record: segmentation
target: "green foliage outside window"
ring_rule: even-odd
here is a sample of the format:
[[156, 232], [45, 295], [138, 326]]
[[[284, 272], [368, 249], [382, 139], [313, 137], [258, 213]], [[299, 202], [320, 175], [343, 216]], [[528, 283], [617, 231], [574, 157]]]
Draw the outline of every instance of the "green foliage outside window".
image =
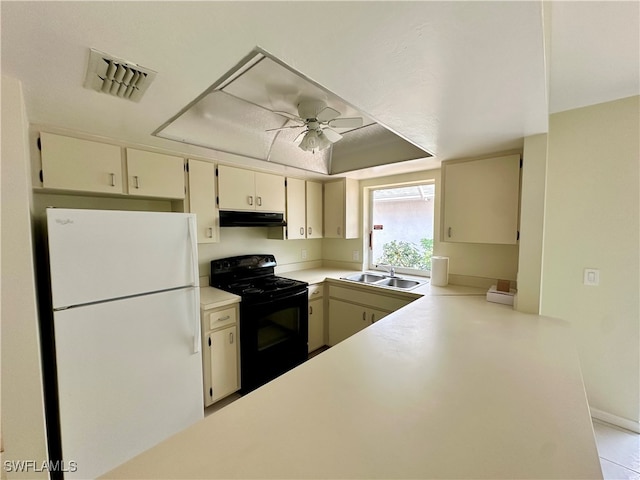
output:
[[376, 263], [383, 263], [399, 267], [412, 268], [422, 270], [431, 270], [431, 260], [433, 252], [433, 239], [422, 238], [419, 245], [411, 242], [394, 240], [383, 245], [383, 254], [380, 258], [376, 260]]

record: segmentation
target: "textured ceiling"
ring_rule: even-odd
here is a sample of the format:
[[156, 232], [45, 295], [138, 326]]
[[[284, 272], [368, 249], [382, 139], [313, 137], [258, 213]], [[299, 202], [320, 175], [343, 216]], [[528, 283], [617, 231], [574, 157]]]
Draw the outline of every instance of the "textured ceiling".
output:
[[[548, 113], [638, 94], [639, 2], [550, 2], [551, 9], [543, 13], [543, 2], [35, 2], [1, 2], [2, 73], [22, 80], [29, 122], [216, 158], [224, 157], [201, 147], [185, 147], [172, 141], [154, 137], [150, 134], [178, 113], [257, 45], [369, 116], [420, 147], [434, 154], [436, 158], [374, 169], [376, 175], [431, 168], [446, 159], [485, 154], [521, 147], [523, 136], [547, 132]], [[126, 102], [82, 87], [90, 47], [132, 61], [159, 73], [140, 103]]]

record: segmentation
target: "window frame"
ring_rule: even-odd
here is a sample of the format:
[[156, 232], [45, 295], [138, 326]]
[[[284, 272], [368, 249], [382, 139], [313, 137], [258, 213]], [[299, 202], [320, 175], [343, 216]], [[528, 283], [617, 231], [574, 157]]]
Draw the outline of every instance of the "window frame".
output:
[[[437, 195], [435, 179], [426, 179], [424, 180], [407, 183], [396, 183], [372, 186], [368, 186], [365, 191], [368, 197], [368, 214], [366, 219], [365, 230], [367, 233], [366, 247], [365, 251], [367, 252], [365, 262], [367, 270], [374, 271], [379, 271], [386, 274], [389, 274], [389, 268], [380, 264], [375, 264], [373, 260], [372, 237], [373, 233], [374, 197], [375, 190], [381, 190], [406, 187], [425, 185], [433, 185], [434, 191], [433, 220], [433, 226], [432, 237], [434, 240], [434, 250], [435, 248], [436, 220], [436, 209], [435, 200]], [[395, 274], [408, 275], [431, 278], [431, 270], [423, 270], [406, 267], [395, 267]]]

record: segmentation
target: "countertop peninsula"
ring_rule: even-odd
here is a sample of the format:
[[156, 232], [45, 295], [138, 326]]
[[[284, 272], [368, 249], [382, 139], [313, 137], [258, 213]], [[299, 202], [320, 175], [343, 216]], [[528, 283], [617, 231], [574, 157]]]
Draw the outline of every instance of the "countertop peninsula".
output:
[[562, 320], [516, 312], [509, 306], [494, 304], [477, 295], [425, 295], [410, 304], [129, 461], [103, 476], [110, 479], [263, 478], [422, 478], [545, 479], [602, 478], [577, 352], [573, 343], [570, 325]]

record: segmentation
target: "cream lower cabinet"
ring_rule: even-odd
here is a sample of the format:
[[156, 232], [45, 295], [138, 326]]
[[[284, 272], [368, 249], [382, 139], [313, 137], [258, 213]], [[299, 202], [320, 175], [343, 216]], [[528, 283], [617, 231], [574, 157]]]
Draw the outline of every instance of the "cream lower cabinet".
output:
[[401, 308], [417, 298], [400, 294], [395, 294], [390, 290], [383, 290], [373, 287], [353, 287], [334, 284], [329, 284], [328, 314], [328, 345], [332, 346], [374, 323], [390, 313]]
[[186, 211], [196, 214], [197, 220], [197, 230], [198, 243], [215, 243], [219, 241], [219, 212], [216, 202], [216, 194], [215, 165], [209, 162], [190, 159], [187, 161], [188, 169], [188, 194], [187, 196], [188, 202]]
[[329, 317], [330, 321], [329, 336], [329, 345], [333, 346], [377, 321], [391, 312], [375, 309], [357, 304], [335, 299], [330, 299], [329, 306]]
[[319, 284], [314, 284], [309, 286], [308, 293], [308, 306], [309, 310], [308, 321], [308, 353], [312, 352], [325, 345], [324, 305], [323, 289], [323, 285]]
[[240, 386], [239, 357], [239, 326], [238, 322], [239, 312], [238, 305], [217, 309], [201, 311], [203, 338], [203, 373], [204, 403], [205, 407], [239, 390]]

